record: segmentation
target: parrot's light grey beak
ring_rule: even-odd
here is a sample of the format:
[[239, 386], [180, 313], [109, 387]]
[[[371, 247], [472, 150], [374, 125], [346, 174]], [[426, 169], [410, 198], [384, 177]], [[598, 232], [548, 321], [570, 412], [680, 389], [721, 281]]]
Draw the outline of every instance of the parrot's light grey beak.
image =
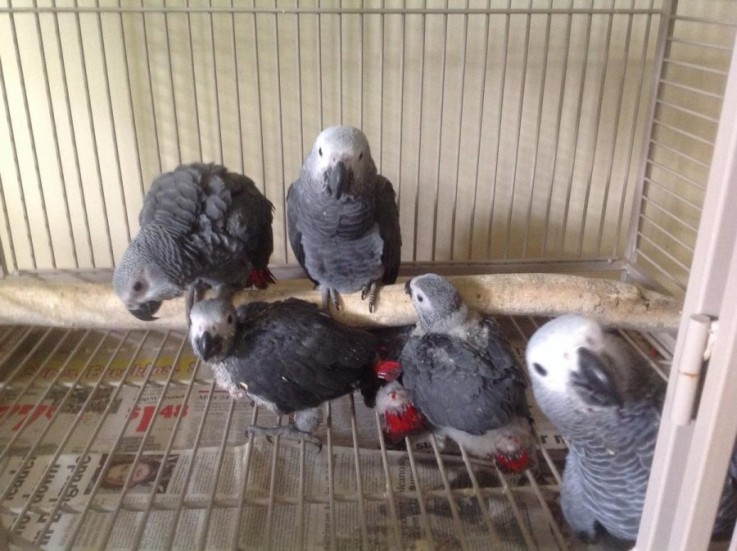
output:
[[162, 305], [162, 301], [149, 301], [144, 303], [139, 304], [137, 308], [130, 308], [128, 309], [131, 314], [138, 319], [144, 321], [152, 321], [157, 319], [154, 315]]
[[195, 352], [200, 356], [203, 361], [208, 361], [211, 359], [220, 355], [222, 351], [223, 341], [222, 336], [218, 335], [213, 337], [209, 331], [205, 331], [203, 334], [193, 340], [193, 347], [195, 348]]
[[348, 169], [343, 161], [338, 161], [331, 170], [328, 182], [328, 186], [331, 193], [334, 194], [336, 199], [340, 199], [348, 181]]

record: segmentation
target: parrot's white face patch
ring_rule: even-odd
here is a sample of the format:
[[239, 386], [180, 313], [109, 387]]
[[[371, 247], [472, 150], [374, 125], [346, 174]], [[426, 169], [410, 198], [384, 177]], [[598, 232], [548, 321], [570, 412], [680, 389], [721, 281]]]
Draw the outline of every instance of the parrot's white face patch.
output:
[[355, 172], [360, 171], [371, 157], [368, 141], [360, 130], [350, 127], [329, 127], [322, 131], [318, 137], [313, 147], [312, 154], [315, 160], [315, 168], [318, 173], [323, 173], [337, 162], [342, 160], [347, 166]]
[[236, 328], [236, 315], [234, 309], [226, 302], [219, 299], [213, 300], [204, 300], [197, 303], [193, 306], [190, 315], [190, 340], [194, 347], [194, 341], [200, 337], [206, 332], [213, 336], [221, 336], [225, 342], [230, 342], [235, 334]]
[[528, 372], [533, 383], [551, 392], [568, 393], [570, 374], [578, 370], [579, 348], [584, 347], [596, 353], [604, 348], [604, 336], [601, 327], [594, 321], [579, 315], [568, 314], [557, 318], [547, 323], [537, 330], [528, 343], [526, 354]]

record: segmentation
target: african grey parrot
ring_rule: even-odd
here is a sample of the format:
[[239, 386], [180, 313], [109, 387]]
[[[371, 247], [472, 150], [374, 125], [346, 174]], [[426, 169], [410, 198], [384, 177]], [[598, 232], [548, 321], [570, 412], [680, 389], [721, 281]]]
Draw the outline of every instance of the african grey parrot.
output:
[[218, 298], [198, 302], [191, 310], [190, 341], [193, 349], [200, 358], [212, 365], [218, 382], [236, 396], [241, 390], [259, 404], [280, 415], [294, 414], [294, 424], [270, 429], [251, 427], [253, 433], [280, 434], [310, 441], [320, 446], [320, 440], [310, 434], [320, 421], [318, 405], [360, 389], [368, 406], [373, 407], [378, 383], [374, 370], [377, 359], [375, 338], [368, 332], [341, 324], [315, 305], [298, 299], [290, 299], [274, 303], [254, 302], [236, 308], [227, 300]]
[[273, 206], [260, 192], [249, 177], [229, 171], [221, 165], [196, 163], [179, 167], [156, 178], [145, 197], [139, 218], [141, 230], [129, 245], [114, 273], [112, 286], [133, 316], [145, 321], [153, 320], [163, 300], [174, 298], [187, 291], [187, 314], [194, 299], [207, 285], [217, 287], [219, 292], [235, 291], [244, 286], [264, 288], [275, 280], [267, 267], [273, 248], [272, 224]]
[[[596, 322], [582, 316], [570, 314], [555, 318], [537, 330], [528, 343], [526, 357], [534, 395], [541, 409], [568, 442], [569, 448], [561, 490], [561, 505], [566, 520], [581, 540], [591, 542], [603, 535], [603, 530], [620, 540], [635, 540], [638, 532], [661, 415], [666, 386], [664, 381], [617, 337], [604, 332]], [[715, 535], [731, 535], [737, 508], [737, 454], [733, 456], [714, 530]]]
[[378, 174], [365, 135], [357, 128], [341, 126], [328, 128], [322, 131], [304, 162], [298, 179], [290, 185], [287, 197], [288, 230], [290, 243], [298, 261], [309, 277], [318, 284], [322, 293], [323, 307], [327, 309], [329, 298], [338, 309], [338, 294], [362, 291], [362, 298], [369, 297], [369, 310], [374, 311], [378, 283], [390, 284], [396, 281], [400, 263], [401, 237], [398, 212], [392, 185], [386, 178]]
[[410, 392], [413, 403], [441, 435], [448, 436], [474, 455], [494, 458], [501, 469], [508, 471], [521, 471], [529, 465], [532, 440], [529, 412], [525, 394], [525, 384], [520, 366], [495, 320], [482, 316], [465, 305], [459, 292], [449, 280], [435, 274], [426, 274], [407, 281], [406, 287], [419, 318], [414, 334], [406, 343], [399, 358], [403, 384]]

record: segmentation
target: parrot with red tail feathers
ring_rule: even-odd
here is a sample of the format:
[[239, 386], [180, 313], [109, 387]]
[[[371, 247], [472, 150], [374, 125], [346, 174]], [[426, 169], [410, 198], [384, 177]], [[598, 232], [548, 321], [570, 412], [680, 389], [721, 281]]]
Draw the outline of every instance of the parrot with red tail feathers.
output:
[[412, 402], [427, 419], [437, 434], [450, 438], [474, 456], [493, 458], [501, 470], [517, 472], [529, 467], [533, 442], [531, 420], [525, 393], [525, 384], [521, 368], [511, 348], [494, 319], [482, 316], [467, 306], [455, 286], [448, 280], [436, 274], [426, 274], [409, 280], [405, 286], [417, 313], [419, 320], [413, 333], [403, 348], [399, 359], [402, 375], [402, 383], [409, 391]]
[[227, 297], [244, 287], [265, 288], [275, 281], [267, 266], [273, 247], [272, 221], [274, 208], [247, 176], [231, 172], [221, 165], [196, 163], [181, 166], [156, 178], [144, 199], [139, 218], [141, 230], [130, 243], [114, 273], [113, 284], [115, 292], [132, 315], [144, 321], [151, 321], [164, 300], [175, 298], [187, 292], [186, 304], [187, 318], [194, 302], [201, 297], [207, 287], [214, 287], [220, 297]]

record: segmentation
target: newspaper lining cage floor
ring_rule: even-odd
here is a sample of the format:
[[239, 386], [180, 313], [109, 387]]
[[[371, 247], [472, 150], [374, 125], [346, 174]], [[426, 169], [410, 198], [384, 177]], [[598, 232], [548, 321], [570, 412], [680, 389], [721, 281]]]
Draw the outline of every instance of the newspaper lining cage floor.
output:
[[[80, 0], [0, 0], [0, 322], [0, 388], [0, 547], [67, 549], [259, 549], [263, 548], [566, 549], [574, 545], [556, 503], [565, 445], [535, 409], [541, 449], [536, 468], [519, 477], [503, 476], [492, 466], [428, 438], [405, 450], [387, 448], [374, 415], [359, 399], [339, 399], [325, 410], [322, 452], [284, 440], [248, 439], [243, 430], [251, 422], [274, 424], [277, 418], [215, 388], [208, 367], [195, 361], [183, 335], [184, 319], [178, 311], [146, 326], [129, 316], [109, 289], [111, 271], [136, 232], [142, 199], [155, 176], [184, 162], [213, 161], [250, 175], [275, 206], [273, 268], [279, 280], [302, 277], [286, 238], [285, 194], [319, 130], [334, 123], [360, 126], [369, 138], [378, 168], [396, 187], [403, 237], [401, 277], [432, 270], [446, 274], [555, 273], [625, 281], [683, 300], [683, 315], [698, 314], [704, 343], [696, 358], [699, 369], [712, 318], [737, 335], [725, 314], [737, 232], [730, 205], [737, 204], [737, 117], [736, 0]], [[707, 491], [702, 488], [720, 444], [708, 419], [737, 418], [717, 389], [737, 390], [727, 383], [728, 362], [737, 355], [722, 338], [703, 381], [712, 394], [697, 403], [656, 454], [653, 483], [661, 493], [646, 507], [641, 549], [706, 549], [709, 531], [696, 534]], [[665, 379], [686, 345], [680, 332], [619, 332]], [[550, 288], [540, 287], [538, 303], [522, 316], [500, 318], [518, 353], [532, 332], [551, 312]], [[666, 414], [660, 436], [674, 427]], [[595, 300], [589, 311], [607, 317]], [[697, 441], [696, 424], [708, 436]]]
[[[208, 366], [198, 363], [182, 333], [147, 331], [90, 331], [19, 327], [3, 330], [0, 343], [3, 403], [0, 409], [1, 482], [4, 526], [46, 548], [136, 549], [387, 548], [489, 549], [568, 549], [572, 539], [561, 526], [556, 495], [566, 446], [538, 411], [534, 410], [541, 447], [537, 465], [522, 475], [503, 475], [489, 462], [479, 461], [430, 438], [416, 437], [406, 452], [385, 442], [374, 411], [366, 408], [359, 397], [336, 400], [327, 407], [322, 450], [288, 440], [246, 436], [245, 427], [255, 421], [268, 426], [279, 421], [274, 415], [215, 388]], [[669, 366], [659, 342], [635, 332], [620, 332], [633, 348], [665, 376]], [[517, 353], [522, 355], [528, 335], [545, 320], [529, 318], [504, 318], [504, 328]]]

